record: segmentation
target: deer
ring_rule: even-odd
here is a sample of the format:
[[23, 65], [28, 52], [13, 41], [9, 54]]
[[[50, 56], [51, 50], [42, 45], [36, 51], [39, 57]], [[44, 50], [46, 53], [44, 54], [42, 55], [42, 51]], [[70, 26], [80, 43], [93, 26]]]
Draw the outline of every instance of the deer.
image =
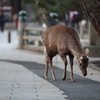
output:
[[67, 69], [67, 63], [68, 65], [67, 57], [65, 56], [69, 56], [70, 65], [71, 69], [70, 76], [71, 81], [75, 81], [73, 75], [73, 62], [74, 56], [77, 60], [77, 62], [80, 69], [84, 77], [85, 76], [87, 75], [87, 68], [89, 61], [89, 56], [88, 58], [89, 50], [90, 49], [83, 50], [80, 40], [80, 39], [77, 33], [73, 27], [72, 29], [72, 27], [60, 24], [57, 25], [53, 26], [52, 26], [47, 29], [46, 30], [46, 31], [42, 33], [42, 39], [45, 49], [46, 54], [45, 59], [46, 61], [44, 75], [45, 79], [48, 79], [48, 68], [50, 64], [50, 67], [52, 75], [53, 80], [56, 80], [56, 77], [54, 72], [52, 60], [54, 56], [57, 56], [55, 55], [59, 54], [64, 63], [64, 71], [62, 76], [62, 80], [65, 80], [66, 79]]

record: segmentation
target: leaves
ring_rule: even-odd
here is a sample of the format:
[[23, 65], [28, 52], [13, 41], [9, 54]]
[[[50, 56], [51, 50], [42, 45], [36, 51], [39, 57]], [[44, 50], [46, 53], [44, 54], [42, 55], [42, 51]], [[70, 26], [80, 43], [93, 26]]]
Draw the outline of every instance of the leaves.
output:
[[66, 12], [67, 11], [69, 11], [77, 9], [78, 5], [79, 4], [75, 1], [77, 0], [58, 0], [60, 1], [56, 0], [43, 0], [43, 1], [46, 6], [48, 10], [48, 12], [56, 12], [61, 15], [62, 14]]

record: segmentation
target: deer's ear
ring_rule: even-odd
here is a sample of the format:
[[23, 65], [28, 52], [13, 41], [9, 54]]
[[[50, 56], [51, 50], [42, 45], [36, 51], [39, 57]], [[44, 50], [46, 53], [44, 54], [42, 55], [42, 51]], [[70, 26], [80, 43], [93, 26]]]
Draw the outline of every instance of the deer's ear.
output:
[[73, 56], [74, 54], [77, 58], [78, 54], [78, 53], [72, 49], [71, 49]]
[[85, 54], [88, 55], [89, 54], [89, 50], [88, 47], [85, 51]]

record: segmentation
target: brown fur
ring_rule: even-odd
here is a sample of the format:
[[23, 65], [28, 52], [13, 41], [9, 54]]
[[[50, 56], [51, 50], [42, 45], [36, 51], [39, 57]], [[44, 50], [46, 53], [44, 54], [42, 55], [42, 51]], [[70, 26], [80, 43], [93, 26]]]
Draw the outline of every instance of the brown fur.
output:
[[[71, 27], [70, 27], [63, 25], [57, 25], [53, 26], [47, 29], [42, 35], [43, 42], [45, 46], [46, 50], [46, 66], [44, 75], [46, 79], [47, 77], [48, 79], [48, 65], [50, 62], [50, 67], [52, 72], [52, 76], [55, 81], [56, 77], [55, 77], [52, 65], [52, 58], [57, 54], [59, 54], [64, 62], [65, 66], [64, 72], [63, 74], [63, 78], [61, 79], [65, 80], [66, 76], [66, 70], [67, 62], [66, 55], [68, 55], [70, 60], [71, 70], [71, 80], [74, 81], [73, 74], [73, 60], [74, 56], [76, 56], [78, 61], [78, 64], [82, 63], [83, 64], [82, 66], [83, 66], [87, 66], [86, 67], [85, 69], [85, 67], [84, 68], [84, 72], [81, 72], [84, 74], [82, 75], [86, 75], [87, 73], [87, 71], [86, 70], [88, 64], [88, 60], [87, 55], [85, 52], [83, 52], [79, 37], [78, 36], [77, 32]], [[84, 55], [83, 60], [86, 60], [85, 61], [85, 62], [84, 64], [83, 62], [81, 58], [80, 60], [80, 56], [82, 58], [82, 55], [83, 57]], [[80, 66], [79, 64], [79, 66], [81, 70], [81, 71], [83, 70]]]

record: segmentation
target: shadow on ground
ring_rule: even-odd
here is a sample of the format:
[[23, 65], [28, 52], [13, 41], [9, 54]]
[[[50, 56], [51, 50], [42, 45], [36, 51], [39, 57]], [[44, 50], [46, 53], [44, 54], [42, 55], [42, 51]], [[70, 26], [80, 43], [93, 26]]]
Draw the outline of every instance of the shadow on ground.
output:
[[[75, 77], [76, 82], [71, 82], [69, 77], [69, 73], [68, 71], [67, 75], [68, 73], [67, 78], [65, 81], [62, 81], [61, 77], [62, 79], [62, 76], [63, 70], [59, 68], [54, 66], [54, 70], [56, 75], [57, 80], [55, 82], [52, 78], [51, 76], [51, 72], [49, 69], [49, 79], [47, 81], [54, 85], [60, 89], [65, 92], [65, 93], [69, 98], [71, 100], [100, 100], [100, 83], [86, 78], [84, 77], [82, 77], [78, 75], [74, 74], [74, 79]], [[32, 72], [36, 74], [42, 78], [44, 78], [43, 74], [44, 72], [45, 65], [44, 64], [40, 64], [35, 62], [17, 61], [4, 60], [0, 60], [1, 61], [3, 61], [12, 63], [19, 64], [23, 66]]]

